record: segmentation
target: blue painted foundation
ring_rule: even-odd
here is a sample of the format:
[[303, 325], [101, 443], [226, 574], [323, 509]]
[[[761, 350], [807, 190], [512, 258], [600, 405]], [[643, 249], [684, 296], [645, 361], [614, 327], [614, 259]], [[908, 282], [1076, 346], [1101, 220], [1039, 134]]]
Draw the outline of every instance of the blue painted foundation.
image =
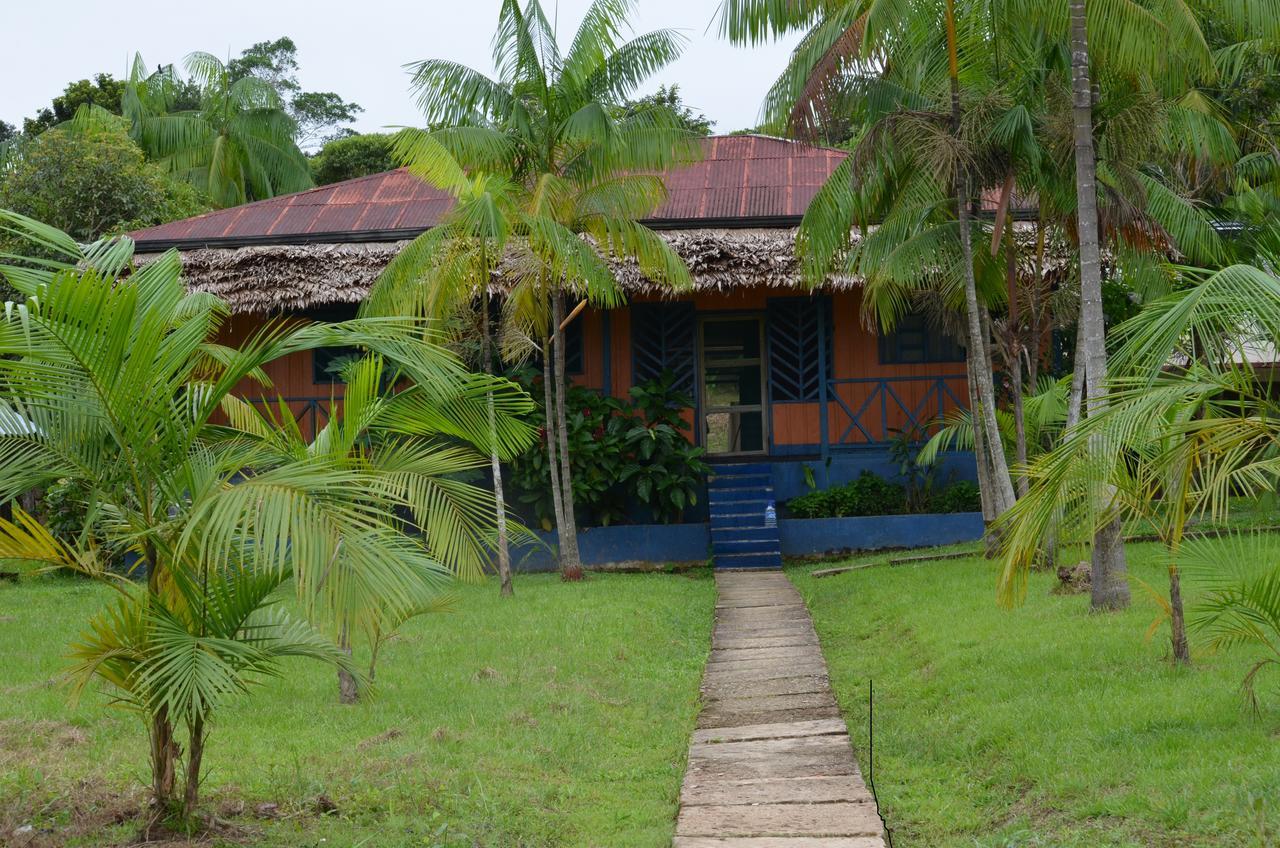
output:
[[[876, 516], [821, 519], [783, 519], [778, 522], [782, 556], [809, 556], [891, 548], [918, 548], [976, 540], [982, 537], [983, 525], [980, 513]], [[584, 566], [594, 568], [655, 568], [671, 565], [700, 565], [708, 562], [712, 536], [708, 524], [626, 525], [586, 529], [579, 533], [579, 547]], [[512, 549], [513, 568], [524, 572], [553, 571], [556, 567], [554, 552], [555, 532], [537, 532], [540, 542]]]
[[[711, 541], [709, 526], [705, 523], [673, 525], [624, 525], [583, 529], [578, 533], [579, 551], [584, 566], [597, 568], [658, 567], [670, 564], [687, 565], [708, 562]], [[512, 549], [513, 568], [520, 571], [553, 571], [557, 566], [553, 550], [558, 541], [556, 532], [535, 531], [540, 542]]]
[[787, 519], [779, 522], [782, 550], [785, 556], [808, 556], [893, 548], [915, 548], [936, 546], [980, 539], [984, 530], [981, 513], [956, 513], [950, 514], [900, 515], [810, 519]]

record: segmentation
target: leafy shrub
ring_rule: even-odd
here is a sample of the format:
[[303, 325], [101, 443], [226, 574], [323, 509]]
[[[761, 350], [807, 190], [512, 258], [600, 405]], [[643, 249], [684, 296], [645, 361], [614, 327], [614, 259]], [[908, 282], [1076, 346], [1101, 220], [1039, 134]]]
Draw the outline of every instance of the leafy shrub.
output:
[[90, 242], [100, 237], [194, 215], [208, 210], [208, 202], [189, 186], [170, 179], [157, 164], [145, 162], [142, 150], [131, 140], [123, 120], [107, 116], [101, 122], [78, 131], [58, 127], [20, 145], [0, 183], [0, 208], [10, 209], [63, 230], [80, 242]]
[[941, 488], [930, 486], [928, 497], [913, 502], [907, 486], [888, 481], [865, 469], [857, 479], [847, 484], [809, 493], [791, 500], [786, 504], [790, 515], [797, 518], [815, 518], [959, 512], [976, 511], [980, 508], [976, 483], [960, 481]]
[[945, 487], [934, 497], [929, 512], [941, 513], [977, 512], [981, 510], [980, 492], [977, 483], [970, 481], [957, 481]]
[[[701, 481], [710, 470], [702, 458], [704, 451], [690, 443], [682, 410], [692, 406], [692, 400], [673, 389], [671, 375], [664, 376], [632, 388], [628, 403], [579, 386], [570, 386], [566, 393], [569, 454], [571, 458], [575, 504], [580, 524], [606, 526], [632, 519], [637, 502], [646, 505], [659, 523], [679, 523], [686, 509], [697, 504]], [[545, 412], [540, 405], [534, 414], [543, 437], [512, 463], [511, 478], [516, 502], [524, 504], [536, 522], [548, 528], [553, 524], [553, 504], [546, 450]], [[526, 372], [521, 379], [537, 402], [544, 400], [540, 373]]]
[[801, 518], [836, 517], [897, 514], [905, 511], [906, 495], [904, 486], [891, 483], [869, 471], [863, 471], [857, 479], [847, 484], [809, 493], [791, 500], [787, 505], [792, 515]]

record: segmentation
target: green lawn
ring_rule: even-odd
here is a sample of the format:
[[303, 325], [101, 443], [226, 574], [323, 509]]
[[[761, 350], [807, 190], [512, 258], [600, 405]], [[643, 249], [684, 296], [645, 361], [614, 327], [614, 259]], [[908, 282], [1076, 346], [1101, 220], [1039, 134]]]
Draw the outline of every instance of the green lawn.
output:
[[[465, 588], [457, 612], [416, 620], [383, 652], [377, 697], [356, 707], [338, 706], [332, 670], [303, 662], [222, 712], [206, 758], [205, 808], [228, 818], [243, 831], [227, 842], [267, 846], [626, 846], [668, 847], [711, 628], [714, 588], [706, 573], [690, 575], [595, 575], [583, 584], [563, 584], [551, 576], [521, 577], [515, 600], [499, 600], [496, 585]], [[66, 647], [86, 618], [109, 596], [105, 589], [79, 580], [47, 579], [0, 586], [0, 845], [27, 822], [38, 828], [31, 845], [108, 845], [133, 837], [146, 779], [145, 733], [133, 714], [103, 708], [104, 698], [95, 691], [73, 707], [59, 681]], [[279, 804], [279, 819], [259, 819], [254, 810], [261, 803]], [[337, 811], [320, 817], [314, 807], [323, 794]]]
[[[1153, 600], [1135, 583], [1133, 608], [1124, 614], [1090, 615], [1086, 596], [1051, 596], [1052, 575], [1033, 575], [1025, 606], [1009, 612], [994, 605], [995, 566], [977, 558], [907, 566], [872, 568], [821, 579], [808, 577], [811, 565], [789, 571], [813, 611], [836, 693], [866, 769], [867, 680], [875, 680], [875, 778], [882, 809], [894, 833], [896, 848], [1051, 846], [1055, 848], [1114, 846], [1280, 846], [1280, 674], [1273, 673], [1262, 688], [1264, 712], [1256, 719], [1240, 699], [1239, 683], [1257, 651], [1199, 654], [1190, 670], [1177, 670], [1168, 661], [1167, 627], [1148, 643], [1143, 637], [1157, 610]], [[1157, 545], [1130, 546], [1130, 571], [1154, 587], [1166, 587]]]

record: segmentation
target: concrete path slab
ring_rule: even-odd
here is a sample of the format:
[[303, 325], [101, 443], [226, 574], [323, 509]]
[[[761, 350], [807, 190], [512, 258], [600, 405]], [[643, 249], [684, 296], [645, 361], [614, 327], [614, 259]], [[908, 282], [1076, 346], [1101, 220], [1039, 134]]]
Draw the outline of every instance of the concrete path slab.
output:
[[782, 573], [718, 572], [717, 583], [716, 626], [702, 687], [704, 705], [691, 745], [673, 848], [885, 848], [882, 827], [873, 799], [860, 774], [846, 728], [830, 690], [825, 663], [809, 615], [799, 594]]

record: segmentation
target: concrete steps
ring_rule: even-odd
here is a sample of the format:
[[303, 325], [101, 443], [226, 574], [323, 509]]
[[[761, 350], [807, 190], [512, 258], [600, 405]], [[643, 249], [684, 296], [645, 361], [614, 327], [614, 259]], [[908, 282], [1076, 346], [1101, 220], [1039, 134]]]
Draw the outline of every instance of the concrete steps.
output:
[[771, 466], [767, 463], [716, 464], [708, 483], [708, 491], [713, 560], [716, 569], [779, 569], [782, 563], [776, 519], [771, 527], [766, 520], [766, 512], [770, 504], [775, 505]]

